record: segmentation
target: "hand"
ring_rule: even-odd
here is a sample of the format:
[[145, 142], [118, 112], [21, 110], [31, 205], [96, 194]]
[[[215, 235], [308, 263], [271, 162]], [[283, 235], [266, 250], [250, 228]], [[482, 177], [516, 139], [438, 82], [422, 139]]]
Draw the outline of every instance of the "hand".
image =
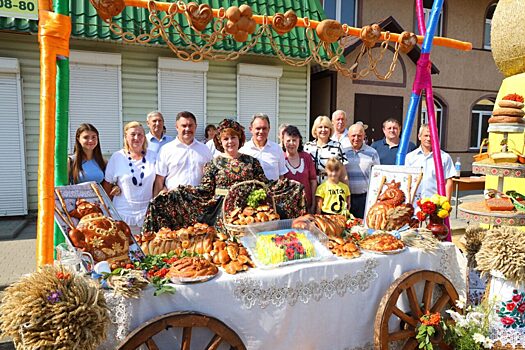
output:
[[121, 194], [121, 190], [119, 186], [117, 185], [113, 185], [113, 186], [109, 194], [111, 196], [117, 196]]

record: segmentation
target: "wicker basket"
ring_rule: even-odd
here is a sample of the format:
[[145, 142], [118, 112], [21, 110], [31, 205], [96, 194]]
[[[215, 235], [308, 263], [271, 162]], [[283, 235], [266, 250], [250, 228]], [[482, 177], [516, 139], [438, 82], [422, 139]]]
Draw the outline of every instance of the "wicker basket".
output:
[[491, 34], [491, 44], [492, 54], [496, 64], [502, 73], [507, 77], [525, 72], [525, 27], [523, 24], [525, 21], [525, 1], [521, 0], [500, 0], [497, 6], [492, 19]]
[[247, 196], [240, 198], [235, 198], [236, 193], [239, 189], [248, 194], [253, 191], [258, 189], [262, 189], [266, 192], [267, 196], [264, 204], [266, 204], [273, 208], [274, 212], [277, 212], [274, 199], [265, 183], [255, 180], [251, 180], [238, 183], [232, 186], [225, 197], [222, 204], [222, 215], [224, 227], [229, 235], [242, 236], [246, 232], [246, 228], [250, 225], [236, 225], [227, 223], [227, 218], [233, 209], [246, 207]]

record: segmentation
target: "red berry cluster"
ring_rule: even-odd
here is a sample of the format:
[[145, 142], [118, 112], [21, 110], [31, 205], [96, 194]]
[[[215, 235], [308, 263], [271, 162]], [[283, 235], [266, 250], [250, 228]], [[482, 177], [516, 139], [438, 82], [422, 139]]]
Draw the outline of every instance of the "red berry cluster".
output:
[[514, 93], [513, 94], [509, 94], [503, 97], [503, 100], [507, 100], [514, 101], [522, 103], [524, 102], [524, 98], [521, 95]]

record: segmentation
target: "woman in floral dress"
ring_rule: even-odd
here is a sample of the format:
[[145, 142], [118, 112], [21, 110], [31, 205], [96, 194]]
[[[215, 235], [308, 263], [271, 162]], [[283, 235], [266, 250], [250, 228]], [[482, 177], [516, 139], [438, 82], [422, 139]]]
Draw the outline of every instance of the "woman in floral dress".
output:
[[[304, 196], [304, 188], [300, 183], [286, 179], [273, 182], [268, 181], [258, 160], [248, 155], [238, 153], [245, 141], [244, 128], [237, 122], [226, 118], [218, 125], [218, 132], [214, 139], [215, 145], [221, 154], [205, 165], [203, 178], [199, 186], [181, 186], [167, 193], [159, 194], [150, 204], [142, 232], [155, 232], [164, 227], [175, 229], [193, 224], [197, 222], [205, 222], [209, 224], [215, 224], [222, 216], [222, 202], [232, 186], [238, 183], [250, 180], [255, 180], [266, 183], [272, 196], [276, 202], [277, 209], [281, 217], [296, 217], [304, 214], [306, 206]], [[243, 185], [235, 194], [230, 193], [229, 198], [245, 199], [251, 190]], [[222, 226], [219, 220], [218, 227]]]

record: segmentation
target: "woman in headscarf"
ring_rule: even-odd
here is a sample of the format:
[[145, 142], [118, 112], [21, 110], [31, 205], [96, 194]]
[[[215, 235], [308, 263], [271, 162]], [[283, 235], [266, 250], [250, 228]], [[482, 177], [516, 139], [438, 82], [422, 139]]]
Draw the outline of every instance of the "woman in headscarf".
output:
[[224, 198], [232, 186], [238, 183], [250, 180], [256, 180], [266, 183], [277, 204], [277, 208], [281, 215], [287, 217], [296, 217], [305, 212], [304, 188], [301, 184], [286, 179], [273, 182], [268, 181], [258, 160], [250, 156], [238, 152], [245, 141], [244, 128], [236, 121], [229, 119], [224, 119], [219, 125], [214, 140], [217, 149], [221, 154], [205, 165], [203, 179], [198, 187], [183, 186], [164, 194], [159, 194], [150, 204], [144, 227], [142, 232], [154, 232], [163, 227], [174, 229], [192, 224], [196, 222], [205, 222], [209, 224], [215, 224], [222, 215], [221, 209]]

